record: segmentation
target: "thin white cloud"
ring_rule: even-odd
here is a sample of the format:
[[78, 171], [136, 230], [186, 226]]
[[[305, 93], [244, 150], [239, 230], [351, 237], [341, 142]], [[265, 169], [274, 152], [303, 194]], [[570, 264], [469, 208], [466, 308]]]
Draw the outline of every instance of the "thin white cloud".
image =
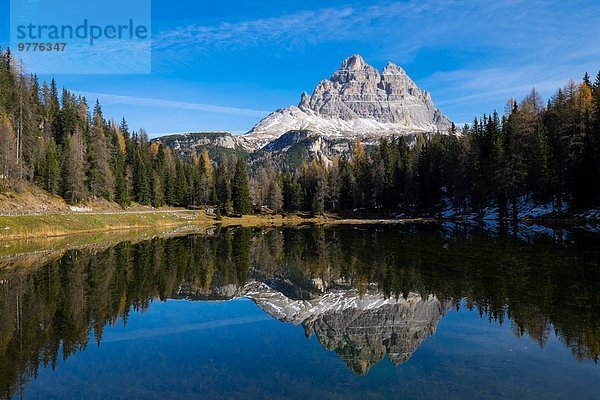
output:
[[[359, 36], [365, 39], [377, 36], [381, 28], [377, 22], [390, 21], [401, 15], [407, 18], [414, 18], [429, 11], [437, 5], [413, 1], [408, 2], [397, 2], [360, 8], [347, 7], [337, 8], [326, 8], [310, 11], [305, 11], [269, 18], [249, 20], [238, 22], [224, 22], [214, 25], [189, 25], [162, 32], [154, 37], [153, 44], [156, 49], [207, 48], [236, 48], [280, 44], [289, 46], [326, 41], [338, 41], [355, 39]], [[394, 27], [388, 25], [387, 30]]]
[[425, 86], [438, 88], [436, 94], [445, 99], [435, 103], [443, 107], [464, 104], [471, 104], [492, 99], [502, 102], [512, 96], [523, 97], [533, 88], [547, 97], [566, 84], [569, 79], [580, 80], [586, 71], [593, 73], [593, 68], [598, 67], [589, 62], [587, 64], [565, 65], [558, 65], [551, 69], [543, 65], [533, 65], [517, 68], [491, 68], [475, 70], [460, 70], [435, 73], [423, 80]]
[[261, 118], [268, 114], [269, 111], [244, 108], [230, 107], [226, 106], [186, 102], [142, 97], [128, 96], [102, 93], [79, 91], [75, 91], [88, 99], [100, 99], [103, 104], [124, 104], [138, 106], [166, 108], [199, 111], [232, 115], [241, 116], [257, 117]]
[[514, 98], [519, 101], [527, 95], [533, 87], [540, 93], [544, 101], [550, 97], [570, 80], [580, 81], [587, 70], [592, 76], [599, 66], [588, 59], [587, 63], [577, 64], [554, 65], [550, 68], [543, 64], [538, 64], [519, 67], [468, 69], [435, 73], [419, 82], [422, 86], [432, 90], [432, 96], [435, 103], [448, 116], [455, 121], [471, 121], [475, 117], [491, 113], [494, 109], [502, 113], [508, 99]]

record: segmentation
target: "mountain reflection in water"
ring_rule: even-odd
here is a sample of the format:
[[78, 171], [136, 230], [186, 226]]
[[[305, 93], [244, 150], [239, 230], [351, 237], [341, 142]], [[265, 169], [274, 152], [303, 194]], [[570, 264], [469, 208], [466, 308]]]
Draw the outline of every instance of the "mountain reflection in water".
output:
[[356, 374], [363, 375], [386, 356], [396, 365], [407, 362], [425, 339], [435, 333], [438, 324], [447, 311], [464, 306], [494, 323], [511, 325], [515, 335], [532, 337], [542, 348], [553, 334], [580, 360], [597, 360], [600, 348], [600, 239], [585, 233], [573, 233], [568, 244], [542, 237], [528, 242], [504, 237], [491, 237], [470, 229], [450, 229], [429, 225], [357, 229], [348, 227], [254, 230], [241, 228], [221, 230], [210, 236], [196, 235], [165, 239], [158, 238], [138, 243], [125, 242], [106, 249], [72, 250], [51, 259], [34, 254], [0, 260], [0, 387], [5, 397], [11, 397], [37, 374], [40, 366], [56, 366], [60, 356], [64, 359], [86, 348], [92, 339], [100, 346], [105, 326], [126, 325], [131, 313], [146, 310], [155, 299], [226, 300], [241, 297], [249, 298], [266, 313], [280, 321], [302, 326], [307, 337], [316, 336], [323, 347], [334, 351]]
[[[406, 298], [385, 296], [374, 287], [361, 294], [358, 290], [349, 287], [344, 289], [344, 281], [338, 282], [339, 288], [330, 290], [326, 289], [317, 294], [305, 293], [303, 298], [293, 298], [294, 294], [298, 293], [289, 281], [268, 280], [267, 282], [252, 281], [232, 293], [231, 297], [245, 297], [250, 299], [268, 314], [281, 321], [302, 324], [308, 338], [315, 334], [324, 347], [337, 353], [355, 373], [363, 375], [375, 364], [383, 359], [387, 354], [395, 365], [408, 360], [423, 340], [434, 333], [436, 326], [445, 311], [438, 299], [432, 295], [424, 299], [417, 293], [409, 293]], [[223, 288], [218, 288], [215, 292], [222, 296]]]

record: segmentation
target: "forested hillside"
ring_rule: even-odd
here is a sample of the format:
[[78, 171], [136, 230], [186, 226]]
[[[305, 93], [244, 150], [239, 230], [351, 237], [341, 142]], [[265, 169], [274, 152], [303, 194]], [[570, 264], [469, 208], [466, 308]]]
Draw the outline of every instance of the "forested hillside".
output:
[[18, 190], [22, 182], [30, 182], [75, 204], [94, 198], [103, 198], [126, 207], [134, 202], [144, 205], [194, 207], [210, 204], [218, 205], [222, 213], [246, 213], [266, 207], [275, 212], [304, 210], [314, 212], [371, 209], [391, 215], [403, 212], [410, 214], [431, 214], [450, 207], [459, 211], [480, 213], [485, 207], [497, 207], [499, 217], [516, 216], [517, 203], [524, 198], [536, 203], [551, 203], [558, 211], [568, 206], [581, 210], [598, 206], [600, 201], [600, 72], [593, 83], [587, 74], [581, 83], [569, 82], [545, 103], [534, 89], [522, 102], [509, 101], [502, 115], [494, 112], [475, 119], [473, 124], [428, 136], [420, 135], [412, 147], [403, 138], [383, 140], [374, 148], [366, 148], [357, 139], [350, 154], [332, 159], [308, 159], [299, 169], [282, 171], [270, 165], [267, 154], [261, 168], [251, 168], [244, 159], [229, 154], [213, 161], [205, 150], [182, 159], [162, 143], [150, 142], [144, 131], [130, 131], [125, 120], [118, 122], [104, 116], [100, 104], [89, 105], [88, 100], [65, 89], [59, 90], [55, 81], [40, 83], [36, 76], [20, 70], [10, 51], [1, 51], [0, 59], [0, 190]]

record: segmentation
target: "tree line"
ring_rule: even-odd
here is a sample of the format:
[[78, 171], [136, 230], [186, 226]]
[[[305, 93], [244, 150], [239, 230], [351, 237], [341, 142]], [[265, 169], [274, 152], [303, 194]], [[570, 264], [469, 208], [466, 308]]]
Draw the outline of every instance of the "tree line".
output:
[[[455, 211], [482, 213], [486, 207], [495, 207], [500, 217], [516, 217], [520, 203], [529, 201], [534, 204], [550, 203], [558, 213], [568, 208], [584, 209], [600, 205], [600, 71], [593, 84], [586, 73], [581, 83], [570, 82], [554, 94], [545, 105], [535, 89], [519, 103], [510, 99], [503, 115], [492, 112], [459, 129], [453, 124], [449, 134], [417, 135], [409, 146], [405, 138], [382, 138], [378, 145], [368, 150], [356, 139], [349, 154], [331, 160], [316, 159], [304, 164], [294, 172], [274, 175], [267, 166], [265, 176], [273, 176], [283, 191], [282, 209], [289, 211], [300, 209], [315, 212], [366, 209], [412, 213], [436, 213], [452, 207]], [[274, 205], [279, 204], [265, 196], [264, 184], [261, 198]]]
[[519, 203], [526, 200], [536, 203], [551, 203], [558, 211], [569, 205], [582, 209], [600, 205], [600, 71], [593, 84], [586, 73], [581, 83], [570, 82], [554, 94], [545, 105], [535, 89], [519, 103], [511, 99], [501, 116], [495, 111], [459, 129], [453, 125], [450, 132], [404, 138], [384, 138], [375, 146], [364, 146], [357, 138], [346, 155], [309, 160], [293, 171], [285, 171], [271, 165], [255, 168], [241, 157], [230, 155], [212, 161], [205, 150], [185, 159], [160, 142], [151, 142], [143, 130], [131, 131], [124, 119], [119, 122], [105, 119], [98, 100], [90, 110], [87, 99], [62, 88], [60, 95], [55, 81], [40, 84], [36, 75], [27, 75], [7, 50], [0, 54], [0, 190], [28, 181], [74, 204], [93, 199], [113, 201], [125, 207], [135, 203], [157, 207], [164, 206], [195, 207], [215, 204], [219, 212], [244, 214], [267, 208], [274, 212], [308, 211], [314, 213], [368, 209], [390, 214], [437, 213], [448, 207], [458, 211], [482, 213], [487, 206], [497, 207], [500, 217], [516, 216]]

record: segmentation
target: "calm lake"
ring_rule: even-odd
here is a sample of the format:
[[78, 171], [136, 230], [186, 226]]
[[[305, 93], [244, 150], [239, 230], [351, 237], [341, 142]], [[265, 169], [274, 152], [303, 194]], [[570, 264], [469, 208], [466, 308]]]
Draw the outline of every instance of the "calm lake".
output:
[[579, 231], [541, 229], [492, 233], [471, 226], [417, 225], [317, 227], [258, 229], [221, 229], [209, 234], [151, 239], [63, 252], [42, 252], [0, 259], [0, 388], [3, 397], [31, 399], [264, 399], [372, 399], [389, 398], [416, 399], [598, 399], [600, 395], [600, 367], [596, 364], [600, 350], [600, 235]]

